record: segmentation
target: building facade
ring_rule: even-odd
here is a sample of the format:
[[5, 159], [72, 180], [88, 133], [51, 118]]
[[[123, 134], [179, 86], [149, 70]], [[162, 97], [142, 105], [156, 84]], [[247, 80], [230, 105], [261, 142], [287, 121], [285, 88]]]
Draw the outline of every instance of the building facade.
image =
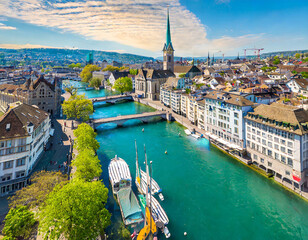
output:
[[221, 92], [217, 91], [213, 91], [208, 93], [205, 97], [205, 130], [212, 135], [216, 136], [218, 140], [220, 139], [229, 144], [229, 146], [236, 146], [241, 149], [245, 149], [245, 131], [244, 118], [250, 110], [252, 112], [252, 106], [255, 104], [250, 101], [239, 95], [228, 93]]
[[280, 182], [293, 190], [308, 190], [308, 179], [307, 175], [308, 171], [308, 111], [298, 108], [277, 103], [273, 103], [270, 105], [260, 105], [254, 109], [254, 112], [250, 112], [246, 117], [246, 129], [247, 151], [255, 165], [274, 176], [275, 180]]
[[0, 195], [3, 196], [21, 188], [27, 184], [28, 178], [31, 173], [41, 154], [42, 154], [50, 136], [50, 132], [51, 128], [49, 114], [46, 112], [30, 105], [20, 103], [13, 106], [0, 119], [0, 174], [1, 180], [0, 187], [1, 191]]
[[53, 83], [51, 83], [45, 79], [43, 75], [41, 75], [35, 80], [29, 79], [22, 85], [4, 84], [0, 85], [0, 109], [4, 112], [9, 108], [9, 104], [13, 103], [17, 101], [31, 105], [36, 105], [41, 109], [53, 115], [59, 115], [61, 107], [61, 88], [56, 77], [53, 81]]

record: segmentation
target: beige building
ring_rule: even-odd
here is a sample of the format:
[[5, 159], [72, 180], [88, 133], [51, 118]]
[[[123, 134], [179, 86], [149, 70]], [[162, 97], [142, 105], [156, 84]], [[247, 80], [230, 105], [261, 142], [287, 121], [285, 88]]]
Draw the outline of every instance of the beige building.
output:
[[254, 109], [254, 112], [250, 112], [246, 117], [246, 143], [247, 151], [251, 158], [254, 164], [269, 173], [273, 174], [274, 178], [288, 187], [295, 190], [299, 190], [307, 192], [308, 186], [308, 111], [298, 108], [277, 103], [273, 103], [270, 105], [260, 105]]
[[9, 104], [13, 103], [17, 101], [31, 105], [35, 105], [52, 115], [56, 115], [60, 114], [61, 102], [61, 89], [58, 84], [58, 80], [56, 77], [52, 83], [51, 83], [45, 79], [43, 75], [35, 80], [28, 79], [25, 83], [21, 85], [5, 84], [0, 85], [0, 110], [4, 112], [8, 109]]
[[10, 109], [0, 118], [0, 175], [1, 179], [0, 188], [1, 189], [0, 196], [8, 194], [23, 187], [27, 184], [28, 178], [42, 153], [44, 152], [44, 148], [49, 139], [51, 130], [49, 114], [46, 112], [37, 108], [26, 104], [17, 103], [11, 105]]

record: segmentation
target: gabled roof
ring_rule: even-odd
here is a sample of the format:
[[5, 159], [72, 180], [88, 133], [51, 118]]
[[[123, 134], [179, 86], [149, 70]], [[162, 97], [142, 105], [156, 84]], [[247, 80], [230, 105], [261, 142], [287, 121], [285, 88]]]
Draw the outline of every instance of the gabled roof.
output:
[[[27, 126], [32, 123], [34, 127], [34, 130], [47, 118], [50, 116], [44, 111], [30, 105], [26, 104], [22, 104], [8, 110], [0, 119], [0, 139], [13, 138], [27, 136], [29, 135], [27, 131]], [[6, 130], [8, 125], [9, 123], [9, 130]]]
[[196, 66], [174, 66], [174, 72], [177, 73], [185, 73], [185, 74], [189, 72], [195, 72], [200, 73], [203, 71]]
[[164, 78], [175, 77], [174, 73], [172, 71], [168, 70], [164, 70], [146, 69], [139, 69], [138, 75], [135, 77], [141, 76], [146, 79], [160, 79]]
[[119, 78], [124, 77], [128, 77], [129, 73], [130, 72], [120, 72], [114, 71], [116, 72], [112, 72], [111, 75], [113, 75], [116, 80]]

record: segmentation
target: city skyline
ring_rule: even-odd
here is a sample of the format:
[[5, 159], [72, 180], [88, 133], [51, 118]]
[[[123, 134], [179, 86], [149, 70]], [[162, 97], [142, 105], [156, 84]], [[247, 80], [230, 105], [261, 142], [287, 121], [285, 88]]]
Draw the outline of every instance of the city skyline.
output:
[[183, 0], [135, 1], [131, 0], [113, 1], [58, 1], [54, 3], [43, 0], [13, 0], [0, 3], [0, 48], [37, 47], [77, 48], [131, 53], [155, 57], [161, 56], [164, 41], [166, 22], [166, 11], [169, 5], [172, 40], [176, 56], [189, 56], [196, 57], [206, 56], [208, 51], [219, 56], [223, 53], [227, 56], [243, 55], [243, 48], [265, 48], [264, 52], [307, 49], [308, 33], [301, 29], [308, 29], [308, 24], [305, 20], [305, 13], [308, 9], [308, 3], [298, 0], [291, 2], [286, 0], [269, 2], [262, 0], [254, 3], [238, 0], [209, 0], [205, 1], [197, 0], [191, 1]]

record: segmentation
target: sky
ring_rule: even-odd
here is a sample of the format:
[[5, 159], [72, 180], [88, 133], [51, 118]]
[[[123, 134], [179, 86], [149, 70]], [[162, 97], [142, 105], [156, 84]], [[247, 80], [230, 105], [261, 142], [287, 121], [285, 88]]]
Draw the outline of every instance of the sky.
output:
[[[154, 57], [161, 56], [166, 36], [166, 20], [167, 10], [169, 6], [170, 12], [171, 37], [176, 56], [205, 57], [210, 51], [210, 54], [230, 56], [243, 55], [245, 48], [264, 48], [263, 52], [308, 49], [308, 22], [307, 18], [308, 6], [308, 0], [153, 0], [0, 0], [0, 48], [47, 47], [89, 49], [107, 51], [123, 52]], [[254, 54], [250, 49], [247, 53]]]

